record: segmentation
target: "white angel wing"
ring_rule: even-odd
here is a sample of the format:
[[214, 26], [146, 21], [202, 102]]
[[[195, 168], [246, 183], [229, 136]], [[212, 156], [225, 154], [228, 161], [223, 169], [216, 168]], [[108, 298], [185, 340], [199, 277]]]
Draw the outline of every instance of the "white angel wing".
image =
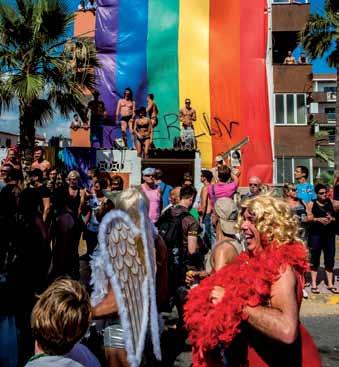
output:
[[102, 257], [106, 259], [105, 272], [111, 283], [118, 305], [122, 326], [124, 330], [124, 334], [128, 359], [132, 367], [139, 366], [142, 357], [147, 329], [149, 322], [149, 283], [146, 264], [145, 263], [145, 248], [139, 231], [133, 223], [128, 214], [119, 210], [113, 210], [107, 214], [103, 219], [99, 229], [99, 244]]

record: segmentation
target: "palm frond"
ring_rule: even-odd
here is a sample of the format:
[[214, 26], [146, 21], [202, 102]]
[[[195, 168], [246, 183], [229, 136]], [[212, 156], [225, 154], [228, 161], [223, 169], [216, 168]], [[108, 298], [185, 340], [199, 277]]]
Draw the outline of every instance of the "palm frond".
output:
[[9, 82], [11, 85], [13, 92], [16, 94], [17, 98], [25, 101], [28, 103], [30, 103], [41, 96], [44, 90], [45, 84], [43, 77], [41, 75], [37, 75], [26, 73], [28, 74], [21, 74], [13, 75], [9, 76]]
[[311, 60], [313, 60], [318, 57], [322, 57], [325, 53], [331, 47], [333, 39], [335, 38], [336, 29], [335, 26], [329, 18], [325, 17], [316, 14], [314, 15], [310, 15], [309, 20], [306, 25], [303, 31], [299, 35], [299, 39], [303, 47], [307, 52]]

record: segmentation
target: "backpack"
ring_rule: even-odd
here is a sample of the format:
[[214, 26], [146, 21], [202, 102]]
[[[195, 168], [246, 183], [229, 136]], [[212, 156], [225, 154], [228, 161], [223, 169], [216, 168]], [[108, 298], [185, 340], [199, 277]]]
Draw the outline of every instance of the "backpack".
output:
[[160, 216], [156, 224], [159, 234], [163, 239], [166, 245], [168, 253], [168, 266], [169, 288], [170, 293], [174, 292], [178, 287], [184, 285], [186, 272], [185, 255], [185, 250], [183, 246], [183, 240], [182, 221], [185, 217], [191, 215], [187, 212], [183, 212], [176, 216], [172, 216], [172, 208], [169, 208]]

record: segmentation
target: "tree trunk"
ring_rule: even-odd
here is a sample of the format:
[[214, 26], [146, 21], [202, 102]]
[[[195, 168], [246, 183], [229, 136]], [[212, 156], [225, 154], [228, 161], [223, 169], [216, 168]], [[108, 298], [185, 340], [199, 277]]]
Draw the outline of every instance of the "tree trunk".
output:
[[[334, 165], [334, 169], [335, 173], [339, 173], [339, 60], [336, 60], [337, 77], [336, 102], [336, 125], [335, 144], [335, 148]], [[339, 51], [339, 42], [337, 39], [337, 48]]]
[[31, 111], [29, 106], [25, 104], [20, 104], [20, 114], [19, 118], [20, 126], [20, 141], [21, 163], [22, 167], [25, 175], [30, 169], [32, 163], [33, 157], [33, 153], [35, 145], [35, 126], [34, 121], [32, 117]]

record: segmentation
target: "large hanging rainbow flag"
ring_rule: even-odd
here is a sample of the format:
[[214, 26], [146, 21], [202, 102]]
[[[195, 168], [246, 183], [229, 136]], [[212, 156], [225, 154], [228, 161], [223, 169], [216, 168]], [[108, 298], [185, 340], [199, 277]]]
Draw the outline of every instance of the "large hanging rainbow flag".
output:
[[261, 176], [265, 182], [272, 182], [272, 148], [270, 132], [267, 83], [266, 74], [266, 50], [268, 29], [267, 22], [267, 0], [98, 0], [96, 23], [96, 44], [102, 68], [99, 72], [99, 88], [107, 109], [111, 115], [115, 114], [116, 103], [127, 86], [132, 88], [137, 106], [145, 106], [147, 93], [153, 93], [160, 112], [158, 125], [155, 130], [154, 141], [156, 146], [162, 148], [172, 147], [174, 137], [179, 135], [178, 111], [184, 104], [185, 98], [190, 98], [197, 113], [195, 128], [198, 144], [204, 167], [211, 167], [215, 156], [219, 153], [226, 151], [248, 135], [250, 141], [242, 150], [242, 178], [245, 182], [248, 176], [254, 174]]

